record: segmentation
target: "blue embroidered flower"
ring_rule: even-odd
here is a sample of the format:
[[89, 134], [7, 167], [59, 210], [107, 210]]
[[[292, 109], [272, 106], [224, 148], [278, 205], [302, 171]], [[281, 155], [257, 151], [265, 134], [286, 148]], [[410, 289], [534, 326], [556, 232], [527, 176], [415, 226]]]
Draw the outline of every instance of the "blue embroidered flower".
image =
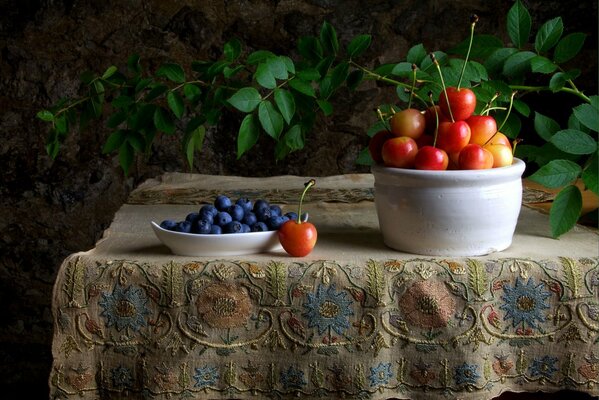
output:
[[131, 388], [133, 384], [133, 379], [131, 370], [129, 368], [122, 366], [114, 368], [111, 371], [113, 387], [123, 389], [127, 388]]
[[322, 285], [319, 285], [316, 294], [308, 293], [308, 303], [302, 305], [309, 310], [303, 314], [309, 321], [309, 327], [317, 327], [320, 335], [329, 328], [333, 329], [337, 334], [341, 334], [350, 326], [348, 316], [353, 315], [353, 311], [350, 307], [352, 303], [351, 299], [347, 297], [347, 292], [336, 292], [334, 284], [326, 288]]
[[540, 376], [547, 378], [551, 378], [554, 373], [558, 371], [555, 365], [558, 360], [556, 357], [548, 356], [548, 355], [541, 358], [535, 357], [532, 363], [529, 367], [529, 372], [532, 378]]
[[208, 386], [215, 385], [220, 376], [216, 368], [208, 366], [203, 366], [205, 367], [195, 368], [195, 375], [192, 377], [196, 380], [195, 387], [203, 388]]
[[480, 377], [477, 370], [479, 366], [472, 364], [463, 363], [462, 365], [455, 367], [455, 372], [454, 379], [457, 385], [468, 384], [475, 384]]
[[391, 363], [379, 363], [377, 367], [370, 367], [370, 374], [369, 378], [370, 382], [370, 386], [374, 387], [387, 384], [393, 375], [391, 369]]
[[304, 372], [291, 366], [287, 370], [283, 370], [280, 374], [280, 378], [281, 382], [285, 389], [300, 389], [307, 384], [304, 377]]
[[142, 288], [130, 286], [126, 288], [117, 284], [111, 293], [103, 292], [99, 304], [104, 310], [101, 314], [106, 320], [107, 327], [115, 326], [119, 332], [125, 328], [130, 328], [137, 331], [148, 324], [145, 318], [151, 312], [147, 307], [148, 298]]
[[507, 312], [503, 320], [512, 319], [513, 328], [522, 323], [526, 323], [533, 328], [537, 327], [535, 321], [544, 322], [543, 310], [551, 308], [544, 302], [552, 295], [545, 288], [545, 284], [541, 283], [535, 286], [534, 278], [530, 278], [526, 284], [523, 283], [518, 276], [514, 286], [504, 285], [504, 295], [501, 299], [506, 302], [499, 308]]

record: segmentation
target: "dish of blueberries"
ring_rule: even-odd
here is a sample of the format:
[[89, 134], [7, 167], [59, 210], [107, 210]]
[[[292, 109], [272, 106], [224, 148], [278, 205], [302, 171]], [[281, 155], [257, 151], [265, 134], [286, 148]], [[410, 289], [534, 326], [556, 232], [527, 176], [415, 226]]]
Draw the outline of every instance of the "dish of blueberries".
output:
[[263, 199], [252, 200], [247, 198], [240, 198], [233, 202], [227, 195], [218, 195], [212, 204], [203, 204], [197, 212], [191, 212], [183, 220], [167, 219], [158, 224], [152, 220], [151, 225], [158, 239], [169, 248], [175, 255], [194, 256], [211, 256], [252, 254], [277, 250], [281, 248], [278, 237], [278, 229], [282, 224], [291, 219], [297, 219], [296, 213], [290, 212], [284, 214], [280, 206], [272, 204]]

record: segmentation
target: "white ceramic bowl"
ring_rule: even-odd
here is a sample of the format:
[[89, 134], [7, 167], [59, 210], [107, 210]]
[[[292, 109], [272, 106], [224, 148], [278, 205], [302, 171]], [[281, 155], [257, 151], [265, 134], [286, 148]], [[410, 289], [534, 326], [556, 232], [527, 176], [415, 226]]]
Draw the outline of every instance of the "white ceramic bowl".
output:
[[522, 176], [526, 163], [514, 158], [514, 163], [507, 167], [479, 170], [429, 171], [391, 168], [376, 165], [371, 168], [375, 179], [375, 201], [379, 224], [386, 245], [400, 251], [424, 255], [453, 256], [479, 256], [506, 249], [511, 245], [521, 207], [522, 195]]
[[225, 234], [218, 235], [185, 233], [172, 231], [161, 228], [156, 222], [152, 221], [151, 225], [158, 239], [170, 249], [175, 255], [190, 256], [224, 256], [250, 254], [254, 254], [278, 250], [282, 248], [280, 244], [277, 231], [256, 232]]

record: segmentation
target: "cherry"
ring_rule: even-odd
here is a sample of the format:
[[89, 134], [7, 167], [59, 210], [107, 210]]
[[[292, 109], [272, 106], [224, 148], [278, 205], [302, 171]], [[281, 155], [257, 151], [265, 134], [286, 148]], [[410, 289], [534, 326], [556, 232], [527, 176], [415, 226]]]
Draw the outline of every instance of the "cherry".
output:
[[383, 130], [378, 132], [370, 139], [368, 149], [372, 159], [375, 163], [379, 164], [383, 163], [382, 153], [382, 149], [384, 142], [394, 136], [389, 130]]
[[314, 225], [306, 220], [302, 221], [302, 217], [301, 208], [304, 197], [308, 189], [315, 184], [315, 180], [312, 179], [306, 183], [300, 199], [298, 207], [297, 220], [289, 220], [282, 224], [278, 231], [279, 240], [284, 250], [290, 255], [296, 257], [303, 257], [309, 254], [315, 246], [317, 239], [317, 231]]
[[403, 168], [409, 168], [413, 167], [415, 157], [418, 151], [418, 147], [414, 139], [406, 136], [402, 136], [389, 139], [383, 144], [382, 151], [382, 157], [385, 165], [390, 167]]
[[419, 110], [412, 108], [407, 108], [396, 113], [391, 117], [390, 124], [392, 133], [397, 136], [407, 136], [417, 140], [424, 132], [426, 123], [424, 115]]
[[513, 156], [511, 146], [507, 146], [503, 144], [488, 144], [482, 147], [489, 151], [493, 156], [493, 168], [508, 166], [513, 163]]
[[440, 95], [439, 104], [442, 112], [446, 117], [455, 121], [462, 121], [468, 119], [474, 112], [476, 105], [476, 97], [473, 91], [468, 88], [447, 87]]
[[415, 168], [421, 170], [446, 170], [449, 162], [447, 153], [443, 150], [432, 146], [425, 146], [420, 148], [415, 158]]
[[460, 169], [488, 169], [492, 168], [493, 164], [493, 155], [488, 150], [477, 144], [468, 144], [460, 151], [458, 160]]
[[439, 124], [437, 142], [437, 146], [449, 153], [454, 153], [459, 152], [470, 142], [471, 133], [469, 125], [464, 121], [458, 121], [454, 122], [443, 122]]
[[482, 146], [493, 137], [497, 131], [497, 125], [496, 121], [492, 116], [486, 115], [472, 115], [466, 120], [471, 130], [471, 134], [470, 143], [478, 144]]

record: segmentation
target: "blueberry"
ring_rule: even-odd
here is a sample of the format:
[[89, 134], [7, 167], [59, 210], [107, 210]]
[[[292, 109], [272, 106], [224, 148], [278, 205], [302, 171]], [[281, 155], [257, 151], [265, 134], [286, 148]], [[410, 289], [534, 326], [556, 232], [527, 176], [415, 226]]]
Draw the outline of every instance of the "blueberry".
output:
[[193, 223], [199, 219], [199, 215], [201, 215], [197, 212], [191, 212], [193, 213], [189, 213], [186, 217], [185, 220], [188, 221], [193, 224]]
[[224, 195], [218, 195], [215, 200], [214, 202], [214, 206], [220, 211], [226, 211], [232, 204], [230, 198]]
[[232, 221], [223, 226], [223, 233], [242, 233], [242, 226], [241, 222], [237, 221]]
[[215, 224], [213, 224], [212, 226], [211, 224], [211, 229], [210, 234], [222, 234], [222, 228], [219, 226]]
[[214, 219], [214, 224], [218, 225], [222, 227], [223, 227], [232, 221], [232, 218], [230, 214], [226, 212], [219, 212]]
[[257, 218], [255, 214], [253, 212], [249, 211], [250, 212], [246, 212], [241, 222], [250, 226], [251, 226], [257, 222]]
[[283, 216], [271, 216], [271, 217], [268, 222], [268, 226], [270, 230], [278, 230], [283, 223], [287, 222], [290, 218]]
[[192, 233], [203, 234], [210, 234], [211, 230], [212, 223], [206, 220], [202, 219], [197, 219], [192, 225]]
[[242, 207], [246, 213], [252, 211], [253, 205], [252, 201], [248, 198], [240, 198], [234, 203]]
[[256, 222], [255, 224], [251, 226], [251, 231], [254, 232], [259, 232], [268, 231], [268, 226], [263, 222]]
[[293, 220], [297, 221], [298, 216], [296, 212], [288, 212], [284, 215], [287, 217], [291, 220]]
[[203, 220], [207, 221], [211, 224], [215, 223], [214, 222], [214, 217], [216, 214], [213, 215], [210, 211], [200, 211], [198, 220]]
[[250, 226], [244, 223], [242, 223], [242, 232], [245, 233], [251, 232], [251, 230]]
[[190, 233], [191, 231], [191, 222], [187, 221], [182, 221], [178, 222], [175, 228], [175, 231], [180, 232], [186, 233]]
[[282, 215], [282, 211], [280, 207], [281, 206], [276, 205], [270, 205], [271, 215], [272, 216], [280, 216]]
[[266, 222], [270, 219], [271, 215], [271, 211], [270, 208], [266, 207], [267, 208], [261, 208], [255, 211], [256, 216], [258, 221]]
[[244, 215], [244, 210], [241, 206], [236, 204], [229, 207], [228, 212], [231, 216], [234, 221], [240, 221], [243, 219]]
[[254, 204], [253, 209], [254, 213], [256, 213], [260, 210], [265, 208], [269, 208], [269, 203], [265, 200], [261, 199], [258, 199]]
[[199, 211], [201, 216], [204, 213], [208, 213], [212, 215], [214, 217], [218, 213], [218, 209], [213, 205], [209, 204], [206, 204], [201, 207]]
[[177, 224], [177, 222], [173, 220], [168, 219], [166, 220], [165, 220], [160, 223], [160, 227], [167, 230], [175, 230], [175, 228]]

